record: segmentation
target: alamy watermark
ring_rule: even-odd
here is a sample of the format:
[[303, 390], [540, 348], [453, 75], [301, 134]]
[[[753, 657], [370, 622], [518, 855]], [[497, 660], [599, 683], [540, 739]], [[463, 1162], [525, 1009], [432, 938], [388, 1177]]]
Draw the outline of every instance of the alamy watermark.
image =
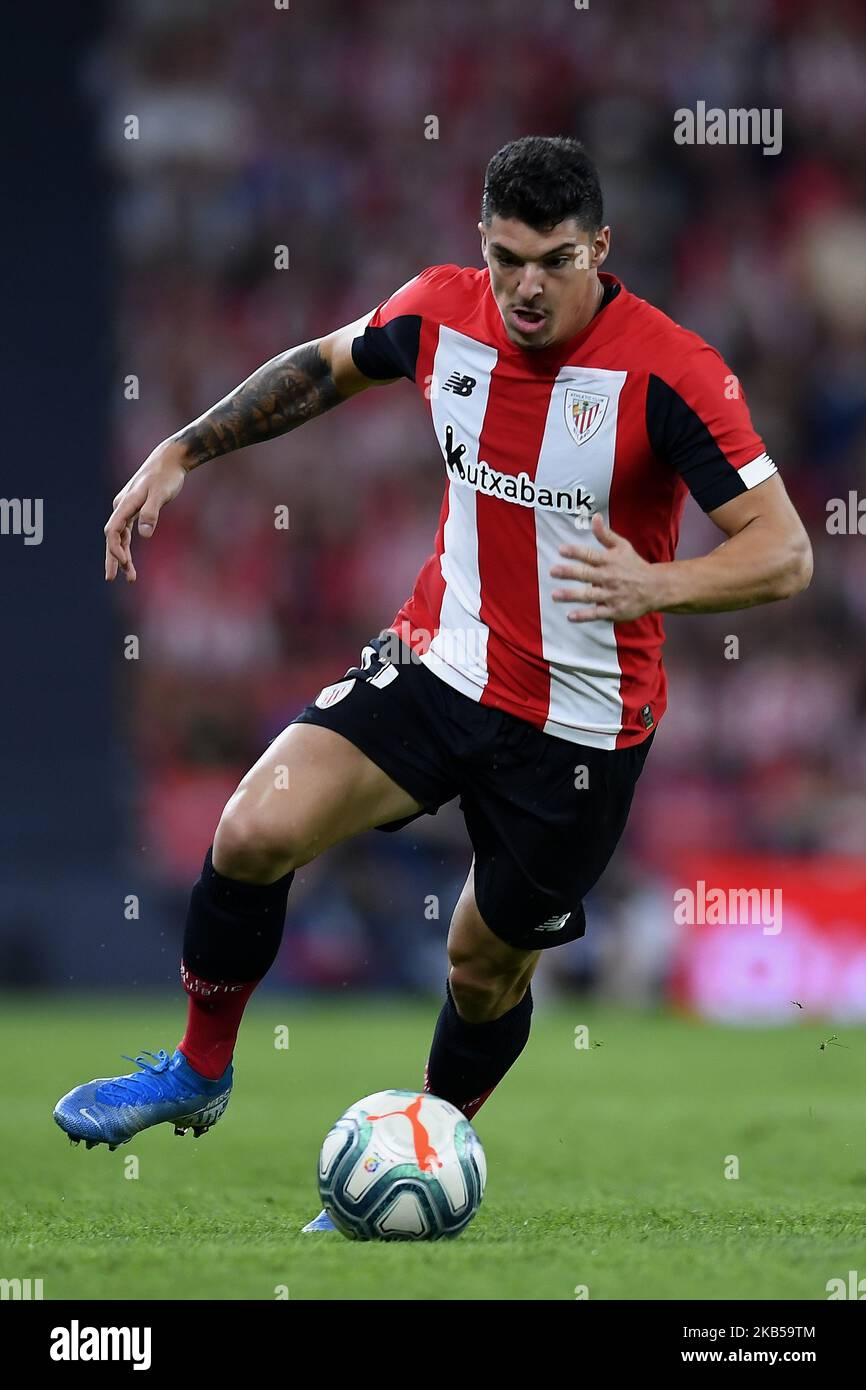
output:
[[679, 108], [674, 113], [674, 142], [680, 145], [761, 145], [763, 155], [777, 155], [782, 149], [782, 108], [708, 108], [705, 101], [699, 100], [694, 108]]
[[762, 888], [709, 888], [704, 880], [698, 880], [694, 888], [677, 888], [674, 893], [674, 922], [679, 925], [761, 925], [763, 935], [776, 935], [782, 930], [782, 890]]
[[10, 535], [23, 536], [25, 545], [40, 545], [43, 538], [43, 498], [0, 498], [0, 536]]
[[42, 1278], [0, 1278], [0, 1301], [21, 1301], [40, 1300], [44, 1298]]
[[50, 1359], [54, 1361], [131, 1361], [134, 1370], [148, 1370], [151, 1364], [152, 1331], [151, 1327], [83, 1326], [74, 1318], [69, 1326], [56, 1326], [51, 1332]]

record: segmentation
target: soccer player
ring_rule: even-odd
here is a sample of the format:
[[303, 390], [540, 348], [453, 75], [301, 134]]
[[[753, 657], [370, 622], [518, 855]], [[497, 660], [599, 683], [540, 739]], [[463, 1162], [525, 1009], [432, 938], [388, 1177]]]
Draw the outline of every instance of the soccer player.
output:
[[[475, 857], [449, 927], [446, 997], [432, 1039], [423, 1085], [471, 1118], [517, 1059], [528, 1039], [532, 1006], [530, 981], [542, 951], [584, 935], [583, 898], [602, 874], [624, 829], [636, 784], [666, 704], [662, 614], [728, 611], [794, 596], [810, 582], [812, 563], [808, 537], [751, 419], [736, 378], [715, 350], [601, 270], [610, 246], [597, 170], [577, 140], [529, 136], [504, 146], [487, 165], [479, 227], [485, 270], [440, 264], [424, 270], [359, 321], [274, 357], [209, 411], [157, 447], [119, 493], [106, 528], [106, 579], [135, 581], [131, 528], [151, 538], [161, 512], [195, 468], [232, 450], [285, 433], [369, 388], [409, 377], [423, 396], [444, 462], [445, 492], [434, 549], [404, 606], [343, 677], [324, 689], [265, 751], [226, 805], [190, 899], [181, 966], [189, 1020], [176, 1050], [137, 1057], [137, 1073], [78, 1086], [58, 1103], [54, 1117], [72, 1139], [115, 1146], [162, 1120], [198, 1134], [216, 1123], [230, 1099], [233, 1048], [246, 1003], [276, 957], [294, 871], [339, 841], [372, 827], [394, 830], [458, 796]], [[675, 560], [679, 523], [688, 490], [725, 536], [705, 557]], [[328, 1228], [325, 1213], [305, 1229]]]

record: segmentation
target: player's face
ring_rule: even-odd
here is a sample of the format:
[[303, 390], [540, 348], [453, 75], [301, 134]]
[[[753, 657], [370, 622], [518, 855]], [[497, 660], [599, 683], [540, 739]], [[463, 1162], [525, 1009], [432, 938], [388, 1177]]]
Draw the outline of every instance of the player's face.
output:
[[482, 254], [488, 266], [492, 290], [510, 340], [527, 349], [542, 348], [574, 336], [587, 324], [596, 310], [599, 297], [598, 269], [607, 256], [610, 240], [609, 226], [592, 235], [580, 227], [575, 218], [565, 219], [548, 232], [540, 233], [519, 220], [493, 216], [489, 225], [479, 224], [482, 240]]

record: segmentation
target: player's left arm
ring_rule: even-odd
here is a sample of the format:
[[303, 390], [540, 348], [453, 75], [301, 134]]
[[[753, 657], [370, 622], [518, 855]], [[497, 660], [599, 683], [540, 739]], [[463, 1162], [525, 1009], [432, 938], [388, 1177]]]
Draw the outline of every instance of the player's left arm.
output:
[[565, 545], [559, 550], [568, 562], [550, 570], [554, 577], [581, 582], [581, 588], [558, 589], [552, 596], [556, 602], [585, 605], [567, 616], [573, 621], [629, 621], [650, 612], [699, 613], [731, 611], [792, 597], [807, 587], [812, 577], [812, 553], [807, 533], [759, 436], [755, 432], [742, 391], [719, 353], [691, 337], [679, 359], [668, 359], [667, 373], [650, 375], [646, 399], [646, 428], [651, 447], [661, 466], [674, 469], [726, 539], [707, 555], [691, 559], [647, 562], [625, 536], [616, 534], [597, 514], [591, 521], [596, 545]]
[[552, 567], [554, 577], [582, 581], [581, 587], [555, 590], [553, 600], [585, 605], [567, 616], [575, 622], [605, 619], [624, 622], [652, 611], [676, 613], [703, 613], [731, 611], [792, 597], [807, 587], [812, 575], [812, 554], [809, 538], [778, 474], [708, 513], [727, 539], [706, 556], [660, 563], [645, 562], [626, 538], [616, 534], [596, 515], [591, 528], [602, 549], [578, 545], [562, 546], [561, 553], [572, 561]]
[[663, 612], [688, 613], [728, 611], [790, 598], [808, 588], [813, 572], [812, 548], [807, 533], [778, 473], [752, 489], [707, 514], [728, 538], [706, 556], [654, 565], [654, 608]]

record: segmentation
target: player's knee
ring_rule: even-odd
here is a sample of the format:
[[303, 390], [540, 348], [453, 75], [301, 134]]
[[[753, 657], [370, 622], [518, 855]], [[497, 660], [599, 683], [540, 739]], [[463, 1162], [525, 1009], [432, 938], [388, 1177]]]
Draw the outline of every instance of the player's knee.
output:
[[285, 827], [277, 827], [269, 817], [241, 796], [232, 799], [223, 813], [214, 838], [213, 863], [218, 872], [229, 878], [256, 883], [270, 883], [309, 860], [298, 837]]
[[480, 1022], [491, 1021], [501, 1016], [519, 1003], [525, 992], [527, 982], [523, 968], [494, 971], [481, 960], [463, 960], [452, 963], [449, 975], [450, 990], [458, 1013], [466, 1022]]

